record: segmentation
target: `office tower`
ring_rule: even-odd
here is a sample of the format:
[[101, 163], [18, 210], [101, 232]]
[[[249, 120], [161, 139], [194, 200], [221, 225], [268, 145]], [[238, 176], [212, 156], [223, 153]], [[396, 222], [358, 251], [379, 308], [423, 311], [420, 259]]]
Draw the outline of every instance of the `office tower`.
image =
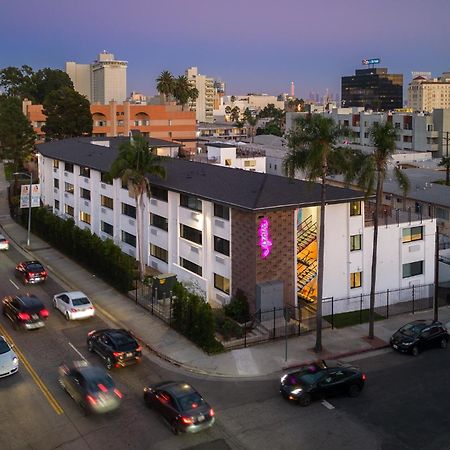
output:
[[193, 86], [197, 88], [198, 92], [198, 98], [190, 104], [191, 109], [196, 112], [196, 120], [199, 122], [213, 122], [214, 94], [214, 79], [198, 73], [198, 67], [190, 67], [185, 72], [186, 76]]
[[72, 81], [74, 86], [74, 89], [82, 95], [86, 96], [89, 101], [92, 102], [91, 89], [91, 64], [78, 64], [74, 62], [66, 62], [65, 66], [65, 70], [68, 75]]

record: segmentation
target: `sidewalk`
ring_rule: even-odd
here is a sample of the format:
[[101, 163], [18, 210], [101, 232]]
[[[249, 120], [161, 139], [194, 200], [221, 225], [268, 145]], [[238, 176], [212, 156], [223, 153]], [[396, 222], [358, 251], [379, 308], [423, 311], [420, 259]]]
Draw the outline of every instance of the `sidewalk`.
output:
[[[193, 344], [143, 308], [135, 304], [131, 299], [117, 291], [36, 236], [31, 234], [30, 249], [26, 249], [27, 230], [19, 225], [10, 218], [6, 189], [8, 184], [5, 180], [2, 163], [0, 165], [0, 232], [8, 237], [26, 257], [39, 260], [49, 269], [51, 275], [55, 275], [71, 290], [82, 290], [91, 298], [101, 312], [120, 326], [131, 330], [155, 354], [163, 359], [193, 372], [224, 377], [255, 377], [278, 373], [285, 368], [294, 367], [321, 358], [335, 359], [387, 347], [390, 337], [400, 326], [409, 321], [434, 317], [432, 311], [400, 315], [375, 323], [376, 338], [372, 341], [367, 340], [368, 324], [358, 325], [341, 329], [323, 329], [323, 343], [324, 351], [319, 355], [312, 350], [315, 343], [315, 334], [311, 333], [288, 339], [288, 357], [285, 361], [285, 340], [280, 340], [242, 349], [235, 350], [218, 355], [208, 356]], [[440, 320], [444, 323], [450, 322], [450, 308], [444, 307], [439, 310]]]

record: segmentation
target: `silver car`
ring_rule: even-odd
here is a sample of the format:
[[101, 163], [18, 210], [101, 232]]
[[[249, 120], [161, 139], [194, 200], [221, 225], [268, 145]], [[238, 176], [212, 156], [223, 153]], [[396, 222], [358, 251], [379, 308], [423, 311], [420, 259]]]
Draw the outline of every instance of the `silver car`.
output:
[[1, 234], [0, 235], [0, 250], [5, 250], [3, 251], [9, 250], [9, 241], [6, 237]]
[[3, 336], [0, 336], [0, 378], [15, 374], [18, 370], [19, 365], [19, 361], [17, 356], [12, 347], [6, 340]]

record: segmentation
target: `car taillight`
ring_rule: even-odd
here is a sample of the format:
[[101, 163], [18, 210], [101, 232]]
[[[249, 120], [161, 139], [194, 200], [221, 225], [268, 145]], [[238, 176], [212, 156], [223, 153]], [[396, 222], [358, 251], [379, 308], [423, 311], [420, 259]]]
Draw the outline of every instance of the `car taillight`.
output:
[[181, 420], [184, 424], [192, 424], [193, 422], [192, 418], [187, 417], [183, 416], [182, 415]]
[[47, 276], [47, 272], [45, 271], [43, 271], [39, 274], [42, 276]]
[[26, 321], [26, 320], [30, 320], [30, 315], [28, 313], [24, 313], [22, 312], [18, 314], [18, 318], [21, 320]]
[[365, 381], [366, 379], [366, 375], [364, 372], [362, 375], [362, 380]]
[[113, 352], [113, 356], [115, 357], [119, 357], [123, 355], [123, 352]]
[[209, 415], [212, 417], [216, 416], [215, 415], [215, 413], [213, 409], [211, 408], [209, 412]]
[[75, 308], [71, 308], [71, 312], [73, 313], [77, 312], [77, 309]]
[[101, 383], [98, 384], [99, 389], [103, 392], [107, 392], [109, 390]]
[[95, 332], [97, 330], [93, 330], [89, 332], [88, 333], [88, 337], [92, 336]]
[[95, 398], [90, 395], [87, 395], [86, 399], [88, 400], [90, 404], [95, 405], [97, 403]]
[[114, 392], [119, 398], [122, 398], [123, 396], [123, 394], [116, 388], [115, 387]]
[[47, 318], [49, 315], [49, 313], [47, 309], [42, 309], [40, 312], [41, 317], [43, 318]]
[[136, 352], [141, 352], [142, 351], [142, 347], [140, 346], [139, 345], [136, 349]]

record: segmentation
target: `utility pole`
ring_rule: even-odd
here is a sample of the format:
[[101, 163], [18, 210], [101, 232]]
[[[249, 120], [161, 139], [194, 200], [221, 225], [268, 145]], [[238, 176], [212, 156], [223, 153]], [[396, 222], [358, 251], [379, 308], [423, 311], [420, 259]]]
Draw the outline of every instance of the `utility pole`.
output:
[[438, 322], [439, 308], [439, 226], [436, 226], [435, 241], [435, 260], [434, 283], [434, 320]]

